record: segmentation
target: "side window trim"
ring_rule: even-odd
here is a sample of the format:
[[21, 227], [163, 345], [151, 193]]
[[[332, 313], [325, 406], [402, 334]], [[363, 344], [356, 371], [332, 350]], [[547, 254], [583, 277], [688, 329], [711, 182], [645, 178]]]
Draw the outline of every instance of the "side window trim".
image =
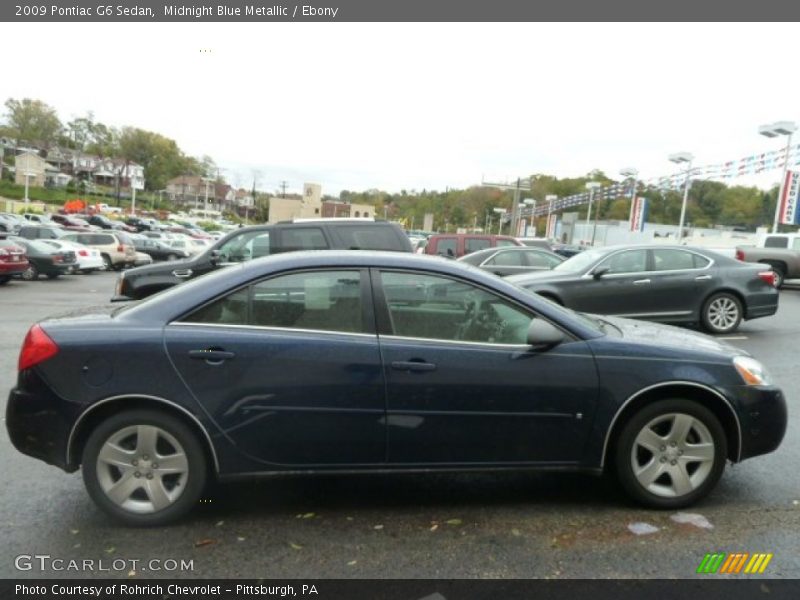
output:
[[[705, 256], [689, 249], [680, 249], [677, 251], [682, 251], [701, 258], [702, 260], [707, 261], [707, 264], [701, 267], [695, 267], [680, 269], [655, 270], [655, 259], [654, 252], [660, 249], [656, 248], [651, 248], [650, 250], [652, 267], [651, 272], [656, 274], [677, 273], [696, 271], [703, 271], [708, 269], [715, 264], [714, 259]], [[668, 249], [672, 251], [676, 249]]]

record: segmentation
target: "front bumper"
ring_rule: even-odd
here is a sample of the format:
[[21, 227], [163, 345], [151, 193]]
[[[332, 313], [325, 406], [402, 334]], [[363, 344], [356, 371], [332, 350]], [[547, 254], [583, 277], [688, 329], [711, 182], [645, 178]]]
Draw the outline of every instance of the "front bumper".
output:
[[788, 419], [787, 403], [783, 394], [779, 388], [771, 386], [740, 386], [734, 392], [738, 406], [738, 414], [741, 430], [741, 439], [740, 460], [769, 453], [777, 449], [783, 440], [786, 431]]

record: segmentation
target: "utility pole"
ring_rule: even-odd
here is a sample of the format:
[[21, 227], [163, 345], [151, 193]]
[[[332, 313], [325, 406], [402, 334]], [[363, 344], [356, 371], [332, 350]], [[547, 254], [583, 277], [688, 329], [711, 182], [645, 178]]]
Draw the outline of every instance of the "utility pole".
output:
[[284, 198], [285, 198], [286, 189], [287, 185], [287, 181], [283, 180], [280, 185], [281, 189], [281, 197]]
[[531, 178], [518, 178], [514, 183], [493, 183], [482, 181], [481, 185], [485, 187], [491, 187], [503, 190], [513, 190], [514, 194], [510, 214], [510, 235], [517, 236], [517, 231], [519, 215], [519, 201], [521, 192], [531, 192]]

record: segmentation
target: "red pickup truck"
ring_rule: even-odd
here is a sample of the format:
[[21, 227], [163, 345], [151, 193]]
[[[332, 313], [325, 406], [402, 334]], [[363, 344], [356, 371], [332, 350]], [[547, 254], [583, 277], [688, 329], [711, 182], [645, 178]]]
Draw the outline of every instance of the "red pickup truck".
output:
[[457, 258], [476, 251], [491, 247], [514, 246], [523, 246], [524, 244], [515, 238], [501, 235], [467, 234], [436, 234], [429, 237], [424, 254], [444, 256], [450, 258]]

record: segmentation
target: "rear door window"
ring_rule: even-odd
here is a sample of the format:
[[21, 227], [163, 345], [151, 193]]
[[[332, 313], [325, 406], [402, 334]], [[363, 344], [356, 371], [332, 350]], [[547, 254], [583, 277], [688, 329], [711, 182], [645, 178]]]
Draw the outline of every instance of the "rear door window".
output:
[[465, 253], [468, 254], [480, 250], [491, 247], [491, 243], [490, 239], [486, 238], [465, 238]]
[[306, 227], [302, 228], [287, 228], [280, 231], [280, 251], [285, 252], [305, 250], [321, 250], [330, 248], [321, 228], [315, 227]]
[[335, 234], [339, 235], [343, 249], [360, 249], [394, 251], [401, 251], [405, 249], [398, 238], [395, 231], [392, 227], [373, 225], [340, 225], [335, 230]]
[[454, 238], [441, 238], [436, 241], [436, 254], [443, 256], [454, 257], [457, 255], [457, 240]]

